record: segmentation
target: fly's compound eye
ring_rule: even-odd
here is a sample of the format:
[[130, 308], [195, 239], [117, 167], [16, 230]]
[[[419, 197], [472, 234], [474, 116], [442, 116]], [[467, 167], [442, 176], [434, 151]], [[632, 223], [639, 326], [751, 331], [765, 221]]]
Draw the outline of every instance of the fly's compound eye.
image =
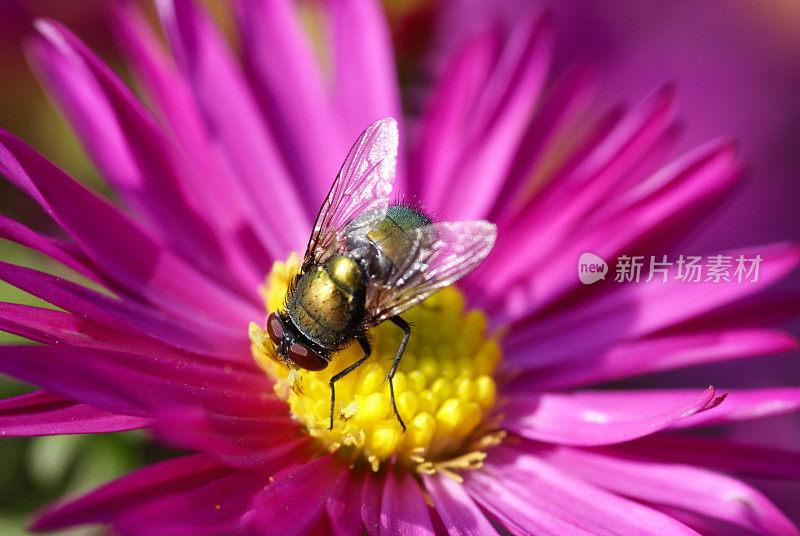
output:
[[299, 343], [294, 343], [289, 347], [286, 358], [299, 367], [307, 370], [314, 371], [323, 370], [328, 364], [327, 360], [309, 348]]
[[269, 336], [276, 345], [280, 344], [284, 334], [284, 328], [280, 317], [274, 312], [269, 315], [267, 322], [267, 332]]

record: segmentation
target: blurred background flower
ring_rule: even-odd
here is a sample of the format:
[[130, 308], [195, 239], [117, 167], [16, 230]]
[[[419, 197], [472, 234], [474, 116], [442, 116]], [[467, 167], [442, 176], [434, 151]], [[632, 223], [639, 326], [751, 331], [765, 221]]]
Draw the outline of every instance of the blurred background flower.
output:
[[[800, 238], [800, 189], [798, 185], [800, 126], [800, 42], [800, 6], [793, 0], [766, 3], [757, 1], [659, 2], [496, 1], [440, 2], [391, 0], [384, 3], [390, 18], [403, 90], [403, 106], [412, 114], [428, 86], [429, 76], [452, 50], [496, 20], [513, 20], [533, 4], [553, 10], [557, 31], [553, 74], [557, 76], [583, 60], [600, 66], [598, 109], [621, 102], [633, 103], [664, 82], [674, 81], [679, 89], [681, 116], [689, 119], [676, 147], [677, 152], [724, 132], [739, 140], [744, 160], [751, 165], [749, 180], [705, 229], [698, 230], [684, 248], [688, 253]], [[0, 124], [19, 135], [74, 176], [99, 186], [98, 175], [25, 67], [21, 45], [34, 17], [45, 16], [64, 22], [115, 68], [122, 66], [106, 26], [104, 0], [66, 4], [42, 0], [11, 0], [0, 4], [0, 68], [5, 81], [0, 90]], [[168, 456], [167, 451], [149, 445], [140, 434], [130, 433], [104, 437], [53, 437], [0, 441], [0, 534], [23, 534], [21, 516], [63, 493], [105, 481], [136, 466]], [[759, 386], [771, 379], [800, 378], [795, 355], [764, 359], [743, 369], [738, 363], [714, 368], [714, 381], [729, 386]], [[1, 186], [0, 212], [26, 220], [28, 203]], [[41, 266], [42, 259], [2, 243], [0, 257], [16, 264]], [[646, 381], [661, 385], [681, 384], [687, 377], [711, 378], [711, 374], [702, 369], [658, 376]], [[784, 446], [796, 447], [800, 442], [796, 415], [780, 420]], [[788, 489], [775, 489], [776, 500], [785, 510], [797, 505], [780, 492], [797, 492], [797, 486], [769, 484]], [[0, 300], [33, 303], [28, 298], [4, 285], [0, 289]], [[221, 2], [209, 1], [219, 22], [229, 26], [231, 18]], [[6, 382], [1, 387], [3, 397], [23, 392], [20, 386]], [[309, 9], [308, 28], [320, 32]], [[371, 119], [354, 118], [354, 124], [367, 124]], [[775, 421], [756, 425], [774, 428]]]

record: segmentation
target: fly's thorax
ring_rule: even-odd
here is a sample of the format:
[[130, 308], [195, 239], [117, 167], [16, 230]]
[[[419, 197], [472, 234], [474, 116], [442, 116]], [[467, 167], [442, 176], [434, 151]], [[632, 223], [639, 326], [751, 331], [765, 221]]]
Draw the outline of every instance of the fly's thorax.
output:
[[413, 236], [405, 232], [411, 229], [422, 227], [431, 223], [430, 219], [423, 213], [415, 208], [403, 205], [393, 205], [388, 208], [386, 216], [368, 231], [367, 236], [377, 247], [386, 258], [395, 266], [401, 266], [408, 255], [413, 245]]
[[352, 339], [364, 315], [365, 281], [363, 272], [357, 262], [344, 255], [334, 255], [325, 264], [315, 266], [298, 278], [287, 302], [287, 314], [298, 331], [314, 343], [326, 349], [336, 349]]

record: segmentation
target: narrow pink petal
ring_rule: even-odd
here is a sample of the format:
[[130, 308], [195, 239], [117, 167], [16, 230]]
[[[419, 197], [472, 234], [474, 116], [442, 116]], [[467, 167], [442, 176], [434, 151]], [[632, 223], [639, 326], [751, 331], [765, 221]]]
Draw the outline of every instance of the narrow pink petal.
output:
[[[207, 221], [206, 209], [185, 177], [195, 174], [194, 183], [208, 177], [189, 165], [189, 157], [181, 153], [167, 134], [127, 87], [107, 66], [70, 32], [56, 23], [40, 21], [36, 24], [42, 36], [29, 43], [29, 50], [45, 86], [73, 125], [91, 157], [118, 194], [193, 264], [224, 282], [230, 278], [224, 258], [223, 239]], [[241, 292], [256, 297], [251, 288], [240, 287]]]
[[175, 493], [181, 493], [233, 474], [236, 470], [225, 467], [214, 459], [203, 454], [199, 454], [170, 460], [142, 468], [81, 497], [48, 506], [37, 514], [31, 526], [32, 530], [41, 531], [55, 530], [81, 524], [110, 522], [121, 512], [137, 504]]
[[385, 475], [381, 474], [380, 475], [367, 472], [364, 477], [363, 486], [361, 492], [361, 519], [366, 532], [371, 536], [377, 536], [380, 532], [380, 525], [382, 506], [382, 497], [385, 484]]
[[188, 82], [175, 70], [174, 66], [166, 57], [160, 41], [133, 2], [121, 2], [112, 6], [114, 33], [119, 42], [128, 64], [154, 102], [176, 142], [189, 157], [183, 162], [184, 168], [194, 170], [182, 173], [180, 177], [197, 197], [205, 215], [223, 237], [221, 245], [224, 249], [229, 265], [242, 281], [250, 282], [249, 287], [254, 288], [263, 281], [264, 267], [272, 263], [260, 260], [265, 254], [262, 244], [255, 243], [243, 244], [242, 236], [253, 235], [259, 218], [253, 214], [253, 208], [238, 182], [213, 144]]
[[748, 530], [737, 527], [729, 523], [725, 522], [703, 515], [699, 515], [677, 508], [673, 508], [658, 504], [649, 504], [650, 507], [675, 519], [695, 530], [704, 536], [752, 536], [752, 532]]
[[785, 479], [800, 480], [800, 452], [791, 452], [774, 448], [733, 442], [716, 438], [668, 434], [656, 434], [623, 444], [596, 448], [598, 452], [611, 454], [619, 457], [666, 462], [683, 463], [726, 472], [761, 478]]
[[536, 107], [548, 72], [553, 36], [549, 16], [533, 17], [519, 24], [513, 29], [481, 96], [472, 112], [462, 143], [462, 162], [455, 168], [446, 185], [443, 197], [433, 197], [427, 201], [440, 208], [442, 219], [457, 220], [486, 218], [512, 166], [514, 155]]
[[[610, 345], [626, 339], [638, 338], [695, 318], [724, 306], [744, 299], [781, 279], [800, 263], [800, 247], [793, 244], [779, 244], [723, 253], [737, 258], [740, 254], [750, 258], [761, 255], [758, 282], [746, 281], [740, 283], [734, 278], [730, 281], [691, 283], [685, 283], [675, 279], [675, 270], [670, 271], [667, 283], [656, 280], [646, 283], [617, 283], [607, 280], [611, 290], [585, 298], [576, 306], [557, 311], [519, 328], [509, 335], [506, 341], [509, 354], [532, 346], [548, 347], [548, 353], [537, 363], [542, 366], [569, 360], [575, 354], [590, 351], [602, 351]], [[570, 268], [573, 272], [577, 265]]]
[[269, 382], [262, 376], [230, 366], [164, 358], [160, 356], [144, 356], [65, 346], [24, 346], [4, 346], [0, 355], [0, 371], [25, 381], [36, 384], [74, 400], [81, 401], [115, 413], [138, 416], [152, 416], [160, 410], [178, 405], [201, 406], [222, 414], [240, 416], [268, 415], [278, 404], [272, 395]]
[[417, 482], [407, 471], [401, 471], [398, 475], [389, 470], [383, 492], [380, 517], [380, 536], [434, 536], [434, 532], [423, 495]]
[[535, 348], [506, 356], [507, 361], [516, 369], [531, 371], [522, 375], [512, 384], [512, 391], [527, 392], [534, 390], [553, 390], [578, 387], [650, 373], [700, 364], [750, 358], [757, 356], [781, 353], [797, 349], [799, 341], [788, 334], [768, 329], [749, 329], [745, 328], [653, 336], [642, 339], [621, 342], [601, 351], [574, 352], [569, 361], [549, 367], [540, 368], [539, 363], [546, 359], [540, 355], [548, 351]]
[[323, 83], [321, 68], [311, 49], [308, 35], [304, 32], [295, 3], [287, 0], [244, 0], [236, 4], [239, 23], [242, 31], [243, 49], [252, 80], [268, 122], [283, 153], [288, 156], [287, 164], [298, 181], [309, 209], [313, 211], [317, 210], [328, 191], [349, 147], [350, 139], [345, 139], [346, 133], [339, 123], [331, 94]]
[[665, 184], [640, 202], [608, 215], [601, 221], [587, 221], [597, 211], [589, 210], [575, 213], [576, 220], [562, 224], [560, 229], [540, 229], [535, 247], [526, 242], [523, 250], [516, 250], [517, 255], [533, 255], [529, 272], [523, 272], [519, 268], [502, 270], [503, 276], [519, 280], [504, 291], [495, 285], [488, 291], [493, 295], [502, 296], [499, 305], [505, 308], [505, 318], [520, 319], [549, 305], [569, 291], [587, 292], [574, 275], [578, 259], [582, 253], [590, 251], [612, 262], [618, 254], [659, 253], [664, 254], [672, 251], [674, 238], [682, 235], [729, 192], [741, 174], [741, 167], [733, 147], [726, 143], [715, 143], [687, 155], [662, 171]]
[[473, 499], [496, 519], [512, 534], [528, 536], [593, 536], [597, 534], [582, 527], [582, 523], [576, 522], [568, 516], [551, 511], [529, 497], [530, 491], [523, 493], [508, 487], [504, 480], [484, 472], [476, 472], [466, 475], [464, 485]]
[[572, 393], [515, 394], [503, 409], [506, 418], [504, 422], [505, 427], [525, 437], [550, 443], [587, 446], [617, 443], [645, 436], [670, 426], [696, 413], [708, 410], [720, 404], [726, 395], [716, 396], [712, 386], [698, 395], [696, 391], [658, 391], [654, 390], [632, 391], [584, 391]]
[[182, 351], [130, 329], [114, 329], [94, 322], [79, 314], [72, 314], [60, 311], [24, 305], [0, 302], [0, 326], [5, 331], [47, 344], [65, 344], [87, 348], [127, 352], [142, 355], [158, 355], [171, 358], [197, 360], [220, 359], [229, 365], [234, 360], [238, 366], [246, 369], [257, 370], [251, 356], [239, 354], [220, 356], [208, 351], [202, 355], [192, 354]]
[[[249, 343], [241, 334], [234, 334], [229, 331], [194, 325], [188, 326], [182, 321], [177, 321], [150, 307], [131, 300], [119, 300], [45, 273], [14, 265], [0, 262], [0, 279], [71, 313], [119, 333], [132, 331], [135, 336], [145, 335], [163, 343], [201, 355], [217, 356], [230, 361], [242, 361], [241, 355], [247, 355]], [[41, 333], [48, 329], [41, 323], [42, 315], [50, 314], [39, 310], [27, 309], [29, 314], [23, 313], [23, 306], [4, 305], [3, 315], [7, 317], [6, 328], [34, 330], [31, 334], [23, 335], [38, 339]]]
[[490, 218], [500, 226], [509, 221], [512, 215], [516, 214], [515, 208], [521, 205], [520, 195], [537, 164], [541, 164], [542, 159], [556, 137], [564, 132], [571, 120], [584, 111], [595, 92], [596, 76], [588, 67], [583, 66], [573, 70], [559, 80], [552, 89], [548, 90], [549, 95], [534, 116], [522, 138], [506, 180], [496, 199]]
[[172, 404], [169, 408], [161, 408], [155, 413], [152, 431], [161, 441], [186, 450], [200, 450], [221, 459], [226, 465], [245, 468], [258, 466], [293, 451], [301, 451], [309, 442], [309, 437], [301, 435], [297, 425], [288, 418], [285, 403], [276, 401], [269, 410], [263, 409], [254, 416], [222, 415], [200, 406], [192, 406], [185, 402]]
[[[674, 118], [675, 102], [673, 91], [667, 87], [651, 96], [621, 118], [611, 121], [611, 128], [606, 129], [605, 122], [597, 130], [599, 135], [589, 138], [589, 148], [578, 150], [574, 161], [568, 161], [563, 170], [552, 177], [546, 187], [528, 203], [523, 212], [499, 237], [494, 257], [491, 262], [497, 272], [513, 280], [528, 273], [566, 242], [570, 244], [575, 240], [576, 232], [574, 228], [587, 218], [601, 201], [610, 195], [614, 187], [636, 163], [640, 161], [669, 127]], [[523, 271], [516, 262], [509, 265], [509, 258], [518, 255], [531, 259]], [[486, 289], [494, 296], [499, 290], [496, 283]], [[520, 241], [518, 236], [526, 236], [526, 241]], [[537, 229], [537, 233], [531, 235], [530, 229]]]
[[206, 13], [189, 0], [158, 0], [157, 5], [160, 17], [178, 65], [190, 82], [214, 142], [222, 151], [229, 165], [241, 182], [242, 188], [253, 208], [252, 214], [259, 217], [259, 224], [255, 230], [273, 258], [284, 258], [288, 252], [302, 248], [307, 240], [311, 214], [303, 204], [293, 184], [273, 138], [264, 123], [254, 97], [232, 55]]
[[99, 409], [89, 405], [76, 402], [47, 391], [39, 391], [0, 401], [0, 437], [17, 437], [85, 433], [102, 433], [129, 430], [146, 427], [152, 423], [151, 419], [113, 413]]
[[294, 454], [270, 462], [252, 470], [228, 470], [207, 482], [201, 481], [188, 486], [184, 489], [159, 494], [151, 500], [140, 501], [136, 496], [128, 497], [127, 507], [116, 514], [112, 522], [113, 533], [125, 536], [190, 536], [202, 534], [214, 535], [240, 533], [245, 518], [252, 513], [252, 500], [271, 479], [292, 470], [304, 461]]
[[413, 152], [409, 162], [410, 170], [408, 180], [411, 192], [428, 201], [442, 194], [462, 150], [463, 129], [470, 118], [470, 112], [494, 66], [500, 39], [497, 30], [478, 34], [467, 40], [461, 49], [443, 66], [443, 72], [435, 84], [419, 125], [420, 133], [412, 147]]
[[797, 529], [764, 495], [742, 482], [712, 471], [683, 464], [658, 463], [631, 459], [623, 459], [572, 448], [558, 448], [545, 451], [541, 454], [547, 462], [562, 470], [610, 491], [639, 500], [675, 507], [721, 519], [749, 529], [758, 534], [773, 536], [788, 536], [800, 534]]
[[249, 526], [260, 536], [276, 535], [280, 536], [303, 535], [315, 526], [325, 512], [328, 495], [344, 476], [347, 470], [346, 465], [337, 463], [330, 455], [318, 459], [292, 471], [270, 483], [256, 496], [253, 502], [253, 511], [249, 519]]
[[121, 287], [131, 294], [139, 296], [176, 315], [196, 321], [205, 320], [210, 330], [220, 325], [245, 329], [249, 321], [258, 316], [258, 308], [202, 274], [173, 252], [160, 238], [72, 179], [14, 136], [4, 131], [0, 131], [0, 171], [41, 205], [70, 235], [92, 261]]
[[[673, 250], [673, 244], [684, 237], [687, 232], [696, 227], [712, 208], [728, 195], [742, 175], [742, 168], [732, 144], [725, 141], [710, 144], [664, 168], [647, 180], [655, 179], [660, 186], [636, 202], [616, 210], [592, 211], [591, 216], [564, 230], [567, 236], [574, 237], [569, 247], [559, 249], [555, 239], [550, 245], [547, 271], [540, 276], [541, 282], [536, 284], [538, 307], [545, 307], [557, 298], [579, 286], [575, 279], [562, 272], [567, 266], [574, 269], [581, 253], [591, 250], [603, 258], [613, 259], [618, 255], [627, 251], [662, 254]], [[524, 314], [512, 309], [511, 313]]]
[[94, 281], [102, 284], [96, 267], [71, 243], [38, 233], [20, 223], [0, 214], [0, 238], [14, 242], [40, 252], [67, 267]]
[[[402, 116], [396, 70], [386, 19], [379, 2], [372, 0], [342, 0], [323, 3], [330, 25], [334, 65], [335, 109], [340, 111], [340, 119], [347, 127], [344, 133], [346, 137], [355, 139], [366, 126], [383, 117], [393, 117], [399, 120]], [[396, 184], [402, 192], [403, 184]]]
[[[589, 534], [607, 536], [659, 536], [696, 535], [697, 533], [679, 522], [648, 507], [596, 487], [542, 460], [536, 452], [527, 451], [524, 447], [514, 448], [503, 446], [492, 450], [487, 460], [483, 472], [475, 471], [465, 475], [465, 482], [471, 493], [478, 496], [481, 502], [486, 502], [489, 494], [495, 490], [505, 488], [507, 494], [516, 496], [513, 502], [523, 505], [529, 516], [551, 521], [550, 534]], [[574, 530], [568, 531], [556, 525], [556, 521], [575, 526]]]
[[250, 513], [251, 500], [269, 478], [269, 473], [264, 467], [250, 471], [237, 471], [230, 475], [218, 478], [210, 482], [193, 485], [180, 492], [167, 494], [154, 500], [140, 502], [136, 497], [130, 497], [128, 507], [117, 514], [111, 524], [113, 533], [122, 536], [189, 536], [231, 534], [241, 533], [242, 518]]
[[133, 497], [129, 498], [128, 507], [115, 516], [112, 526], [115, 532], [125, 536], [184, 536], [234, 534], [248, 534], [245, 529], [252, 516], [259, 516], [252, 504], [258, 495], [264, 493], [265, 486], [304, 466], [308, 460], [308, 451], [301, 450], [282, 457], [270, 459], [260, 466], [247, 470], [230, 470], [209, 482], [199, 482], [184, 489], [164, 494], [148, 501], [140, 501]]
[[434, 476], [422, 475], [426, 490], [430, 494], [437, 512], [447, 528], [449, 536], [493, 536], [498, 534], [481, 510], [474, 502], [461, 484], [456, 482], [452, 479], [440, 473]]
[[353, 470], [348, 470], [337, 486], [328, 497], [326, 506], [327, 518], [334, 536], [349, 536], [354, 534], [363, 533], [361, 517], [361, 510], [362, 504], [361, 497], [364, 480], [361, 474]]
[[696, 415], [675, 423], [673, 427], [680, 428], [725, 424], [733, 422], [754, 419], [794, 412], [800, 410], [800, 388], [794, 387], [770, 388], [746, 390], [729, 390], [725, 404], [711, 411], [706, 415]]

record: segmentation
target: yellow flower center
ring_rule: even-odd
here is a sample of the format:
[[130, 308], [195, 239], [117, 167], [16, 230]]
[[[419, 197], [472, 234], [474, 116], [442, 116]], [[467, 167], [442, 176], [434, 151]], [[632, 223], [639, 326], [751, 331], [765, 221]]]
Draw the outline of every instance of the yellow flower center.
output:
[[[294, 419], [305, 426], [311, 436], [318, 439], [325, 448], [349, 457], [369, 461], [374, 471], [391, 458], [423, 472], [443, 471], [454, 476], [453, 469], [471, 469], [480, 467], [486, 449], [503, 438], [491, 419], [496, 396], [496, 385], [493, 373], [501, 355], [498, 336], [486, 336], [486, 315], [478, 310], [466, 311], [462, 293], [451, 285], [402, 315], [412, 326], [411, 336], [393, 381], [397, 409], [408, 429], [404, 432], [393, 414], [387, 377], [404, 332], [392, 323], [386, 322], [368, 331], [373, 354], [365, 363], [335, 384], [336, 396], [333, 426], [329, 431], [330, 392], [329, 381], [332, 376], [356, 361], [364, 354], [359, 344], [354, 344], [334, 354], [328, 367], [318, 372], [292, 369], [276, 356], [274, 345], [266, 333], [254, 322], [250, 326], [253, 356], [261, 367], [273, 378], [275, 392], [288, 403]], [[282, 309], [290, 281], [300, 268], [297, 258], [293, 253], [288, 262], [275, 262], [262, 290], [268, 313]]]

